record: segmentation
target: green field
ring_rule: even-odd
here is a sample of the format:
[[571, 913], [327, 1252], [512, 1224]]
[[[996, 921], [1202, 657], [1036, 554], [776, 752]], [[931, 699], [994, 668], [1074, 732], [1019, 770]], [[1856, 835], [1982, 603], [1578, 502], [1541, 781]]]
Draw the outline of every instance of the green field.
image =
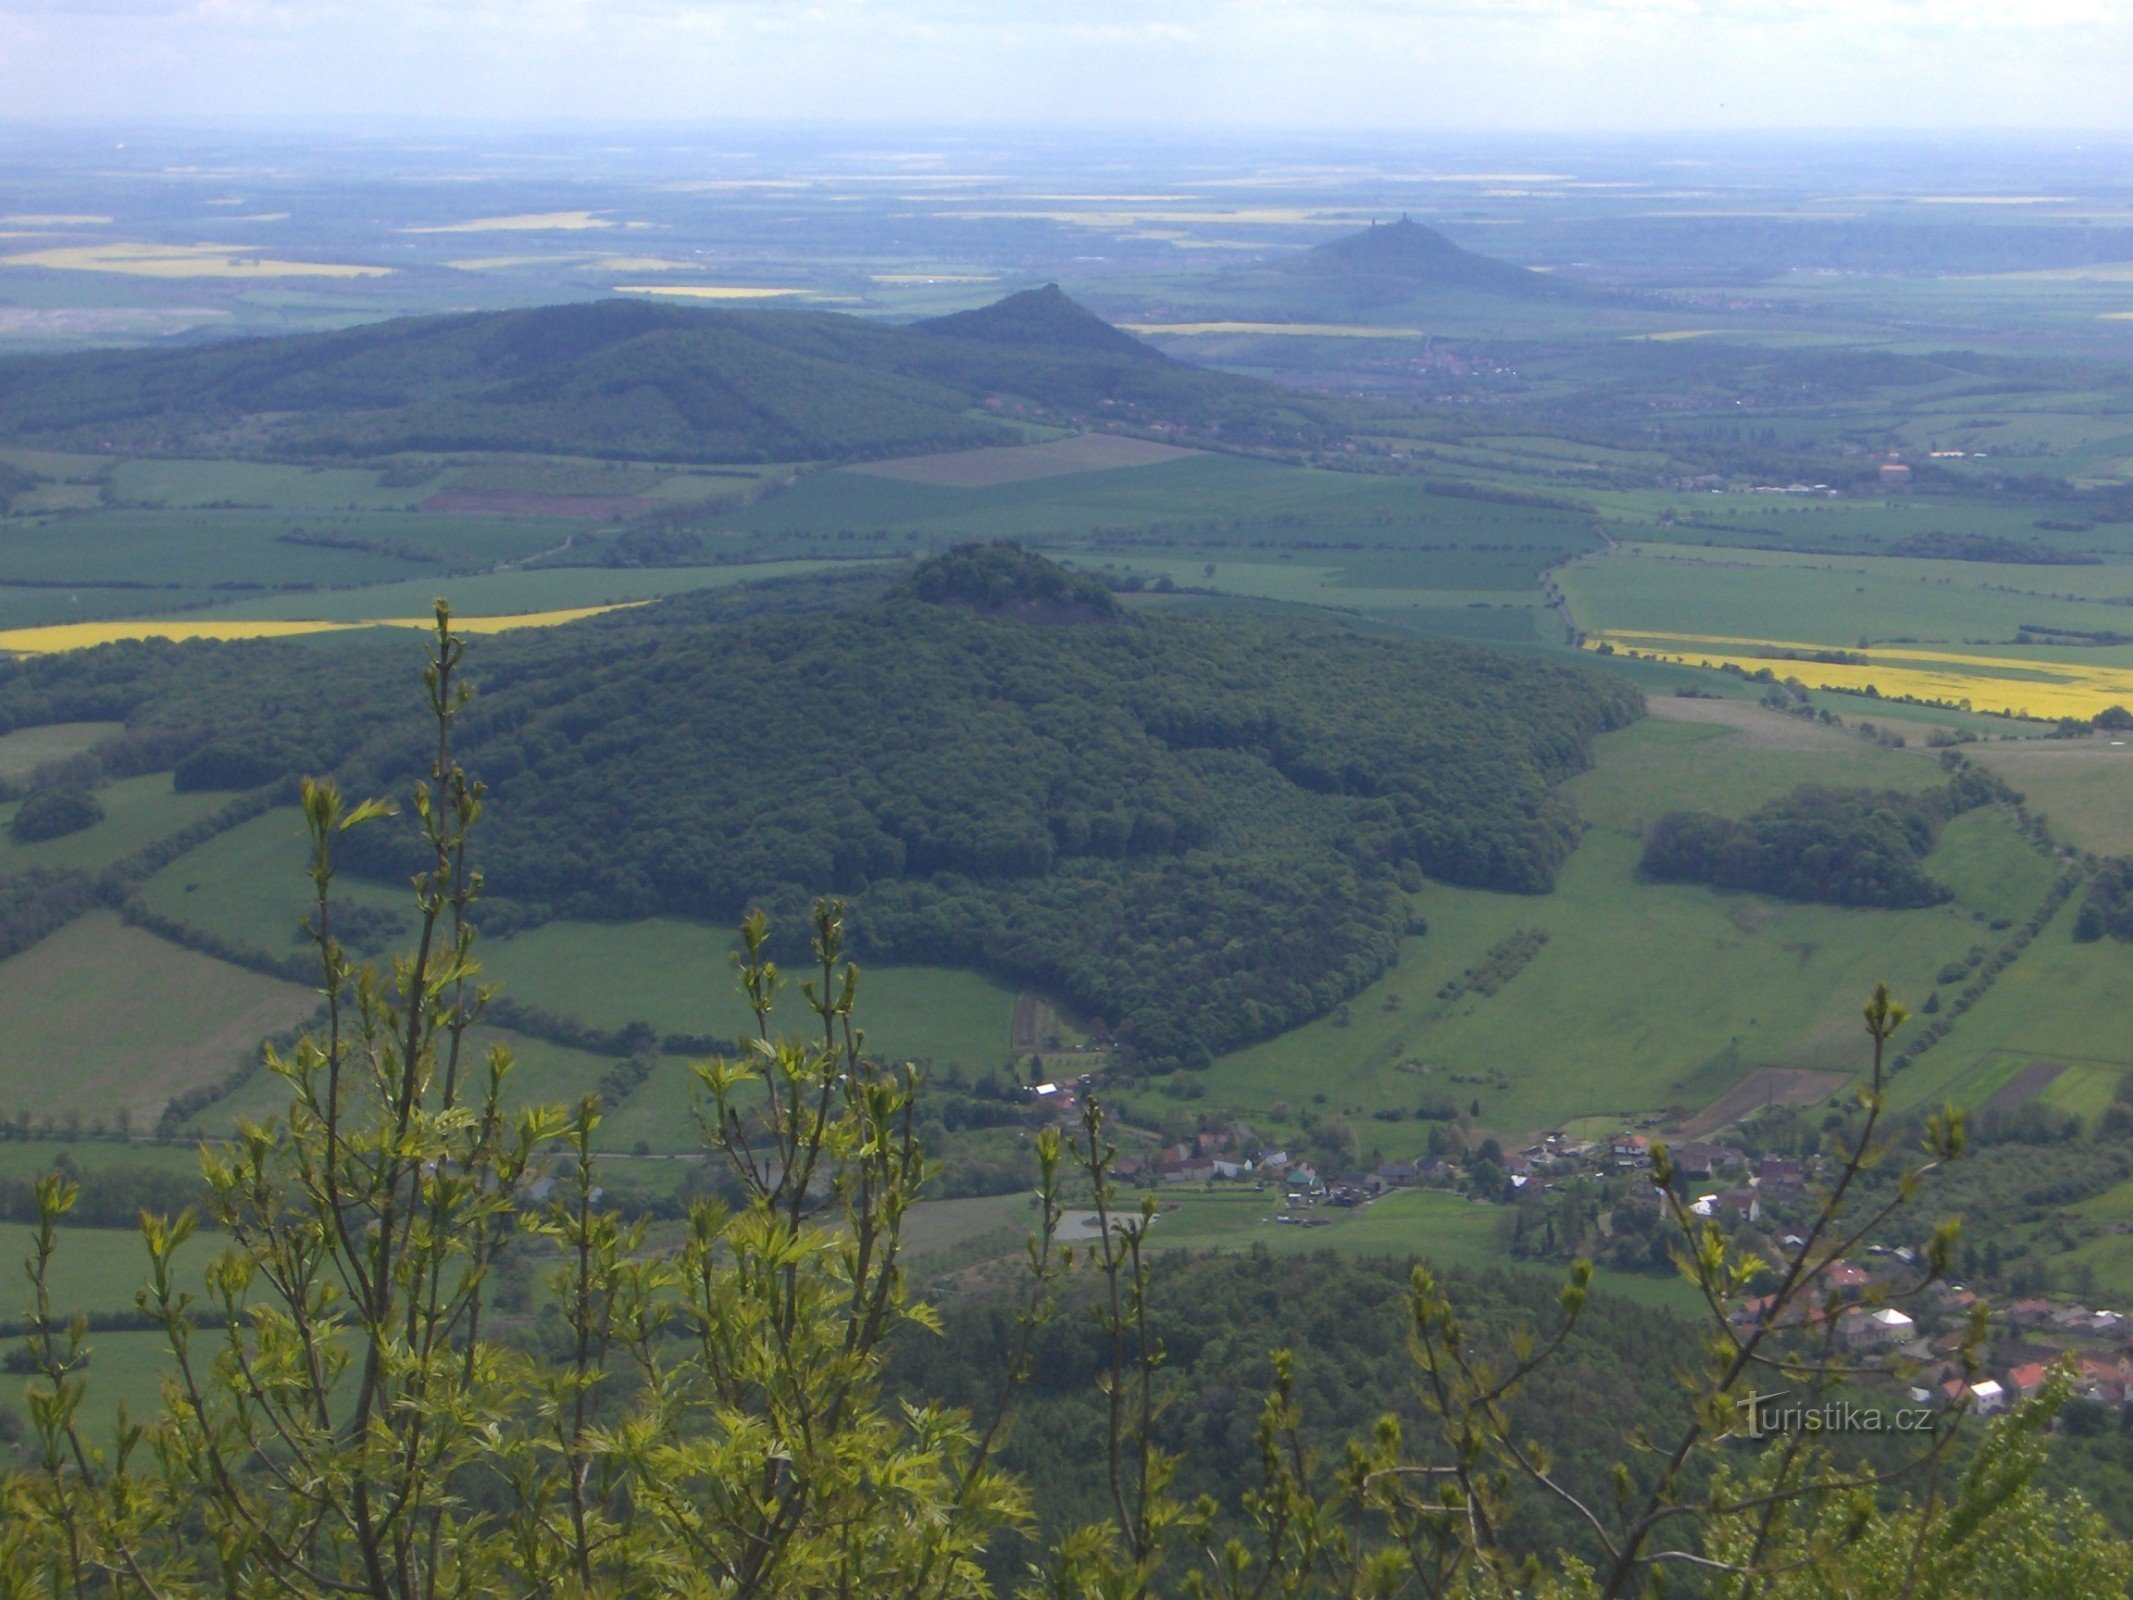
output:
[[203, 791], [175, 793], [168, 772], [114, 780], [95, 791], [105, 813], [102, 820], [85, 829], [53, 839], [22, 843], [5, 831], [16, 805], [0, 805], [0, 875], [37, 868], [101, 869], [216, 812], [231, 801], [229, 794]]
[[[2038, 1059], [2095, 1069], [2112, 1078], [2133, 1069], [2133, 1037], [2128, 1034], [2126, 997], [2133, 974], [2133, 948], [2110, 938], [2082, 945], [2071, 940], [2071, 927], [2081, 901], [2078, 892], [1945, 1038], [1899, 1078], [1893, 1100], [1906, 1104], [1982, 1098], [2025, 1062]], [[2078, 1076], [2066, 1090], [2084, 1105], [2094, 1096]], [[1998, 1081], [1978, 1077], [1982, 1063], [1999, 1070]]]
[[[559, 921], [478, 947], [486, 977], [513, 999], [610, 1029], [642, 1019], [660, 1032], [739, 1038], [754, 1028], [730, 964], [734, 935], [726, 928], [673, 918], [611, 924]], [[244, 946], [282, 956], [300, 951], [297, 929], [311, 906], [304, 827], [294, 808], [279, 808], [216, 837], [149, 878], [140, 891], [151, 909]], [[864, 965], [861, 1011], [872, 1045], [902, 1057], [983, 1068], [1008, 1058], [1013, 990], [974, 973], [945, 968]], [[402, 914], [410, 931], [413, 913], [407, 890], [344, 875], [335, 881], [336, 899]], [[798, 1029], [808, 1020], [795, 973], [776, 1015], [782, 1027]]]
[[[138, 1292], [150, 1281], [146, 1249], [133, 1229], [63, 1228], [50, 1272], [54, 1308], [59, 1314], [133, 1312]], [[121, 1410], [135, 1420], [160, 1414], [162, 1377], [170, 1368], [167, 1339], [159, 1331], [101, 1331], [88, 1334], [88, 1389], [81, 1414], [90, 1441], [104, 1443]], [[24, 1224], [0, 1223], [0, 1319], [15, 1320], [31, 1310], [31, 1290], [25, 1266], [35, 1244], [35, 1229]], [[223, 1245], [218, 1235], [197, 1233], [176, 1255], [180, 1282], [198, 1292], [198, 1275]], [[23, 1412], [27, 1379], [8, 1374], [0, 1377], [0, 1411]], [[10, 1351], [20, 1347], [19, 1339], [5, 1340]]]
[[23, 779], [40, 765], [82, 754], [103, 740], [122, 731], [123, 724], [109, 722], [70, 722], [23, 728], [0, 736], [0, 781]]
[[283, 511], [103, 509], [64, 517], [0, 522], [0, 582], [83, 585], [158, 581], [237, 590], [368, 583], [528, 557], [561, 544], [577, 524], [558, 518], [509, 518], [387, 511], [349, 511], [302, 519]]
[[[1578, 512], [1437, 494], [1416, 478], [1330, 471], [1228, 455], [1204, 455], [1146, 466], [1089, 472], [982, 488], [927, 485], [850, 472], [821, 472], [803, 476], [784, 492], [723, 516], [715, 525], [765, 536], [865, 537], [875, 533], [922, 533], [933, 539], [1015, 537], [1049, 543], [1093, 542], [1105, 551], [1147, 545], [1149, 555], [1168, 557], [1173, 547], [1204, 551], [1207, 559], [1251, 559], [1251, 551], [1295, 547], [1298, 561], [1328, 564], [1318, 551], [1367, 553], [1336, 558], [1342, 566], [1426, 544], [1442, 546], [1448, 572], [1510, 564], [1483, 558], [1535, 548], [1557, 557], [1593, 547], [1585, 516]], [[1501, 587], [1500, 578], [1435, 583], [1439, 587]]]
[[2046, 815], [2056, 835], [2083, 849], [2105, 854], [2133, 854], [2133, 744], [2120, 735], [2099, 734], [2085, 739], [1986, 744], [1975, 747], [1975, 756], [2026, 796], [2030, 809]]
[[[1350, 1115], [1479, 1101], [1481, 1125], [1511, 1137], [1582, 1115], [1617, 1117], [1700, 1107], [1754, 1068], [1780, 1065], [1853, 1073], [1865, 1065], [1856, 1007], [1878, 980], [1922, 1000], [1938, 967], [1989, 937], [1980, 920], [2032, 909], [2050, 881], [2050, 867], [1997, 811], [1962, 819], [1927, 865], [1945, 872], [1962, 899], [1924, 911], [1851, 910], [1639, 881], [1635, 871], [1642, 833], [1660, 812], [1686, 802], [1735, 815], [1805, 779], [1922, 788], [1939, 776], [1930, 761], [1832, 734], [1824, 748], [1757, 747], [1748, 731], [1651, 719], [1600, 739], [1598, 766], [1570, 786], [1591, 826], [1551, 895], [1528, 899], [1433, 886], [1418, 900], [1430, 931], [1406, 943], [1399, 966], [1336, 1014], [1221, 1059], [1207, 1077], [1209, 1097], [1262, 1115], [1277, 1102], [1323, 1104]], [[1435, 992], [1499, 941], [1525, 927], [1546, 930], [1549, 942], [1493, 999], [1470, 993], [1447, 1005]], [[1420, 1147], [1423, 1124], [1357, 1123], [1361, 1140], [1393, 1157]]]
[[220, 1079], [256, 1058], [258, 1040], [309, 1015], [317, 1000], [310, 991], [213, 960], [128, 926], [109, 911], [94, 911], [0, 964], [0, 1015], [11, 1019], [0, 1035], [0, 1109], [63, 1125], [77, 1118], [86, 1126], [106, 1125], [123, 1116], [137, 1129], [152, 1125], [172, 1094]]
[[[513, 1060], [505, 1097], [512, 1106], [546, 1105], [573, 1108], [583, 1096], [598, 1092], [601, 1075], [614, 1064], [611, 1058], [484, 1025], [469, 1032], [461, 1080], [475, 1093], [485, 1084], [490, 1050], [501, 1045]], [[658, 1058], [653, 1079], [608, 1114], [599, 1138], [604, 1148], [625, 1149], [641, 1137], [663, 1154], [697, 1149], [701, 1142], [687, 1113], [691, 1101], [684, 1064], [674, 1058]], [[188, 1124], [189, 1132], [207, 1138], [222, 1138], [240, 1118], [260, 1121], [285, 1111], [290, 1094], [275, 1074], [261, 1069], [233, 1093], [217, 1101]]]
[[[236, 944], [280, 956], [300, 952], [299, 925], [311, 913], [316, 893], [306, 873], [309, 862], [308, 832], [297, 808], [278, 807], [224, 832], [167, 865], [140, 885], [140, 895], [152, 910]], [[411, 891], [343, 875], [334, 881], [335, 899], [413, 916]]]
[[2011, 645], [2025, 622], [2096, 633], [2133, 632], [2123, 598], [2133, 591], [2133, 565], [2048, 566], [1880, 557], [1836, 557], [1731, 549], [1690, 551], [1679, 546], [1634, 543], [1565, 568], [1560, 579], [1581, 627], [1594, 630], [1648, 630], [1859, 648], [1863, 642], [1905, 641], [2115, 665], [2133, 661], [2123, 648], [2069, 651], [2042, 645]]
[[[670, 917], [617, 924], [558, 921], [483, 947], [486, 969], [514, 998], [610, 1027], [643, 1018], [659, 1031], [739, 1038], [755, 1027], [730, 963], [734, 935], [727, 929]], [[1014, 994], [1007, 986], [970, 972], [945, 967], [862, 965], [859, 1011], [871, 1045], [899, 1057], [985, 1068], [1008, 1059]], [[804, 1030], [814, 1021], [796, 984], [806, 974], [787, 968], [788, 985], [773, 1022], [783, 1030]]]
[[[148, 1281], [148, 1253], [135, 1229], [63, 1226], [50, 1277], [54, 1306], [62, 1315], [75, 1311], [108, 1313], [135, 1310], [135, 1295]], [[0, 1318], [11, 1319], [26, 1313], [29, 1290], [24, 1265], [34, 1249], [36, 1229], [27, 1223], [0, 1223], [0, 1263], [8, 1290], [0, 1303]], [[180, 1249], [174, 1263], [179, 1274], [194, 1278], [221, 1249], [224, 1241], [214, 1233], [198, 1233]]]

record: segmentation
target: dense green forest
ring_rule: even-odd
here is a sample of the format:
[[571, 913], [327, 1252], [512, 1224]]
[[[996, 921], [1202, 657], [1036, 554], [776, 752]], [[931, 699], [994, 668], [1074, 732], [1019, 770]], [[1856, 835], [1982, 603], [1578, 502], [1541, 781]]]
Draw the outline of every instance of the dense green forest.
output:
[[1696, 882], [1727, 889], [1753, 890], [1789, 899], [1852, 906], [1903, 908], [1940, 904], [1951, 892], [1924, 872], [1922, 864], [1948, 818], [2000, 797], [2003, 788], [1982, 769], [1959, 768], [1949, 784], [1924, 794], [1804, 785], [1737, 820], [1690, 810], [1662, 815], [1647, 835], [1641, 866], [1647, 877], [1666, 882]]
[[505, 312], [400, 319], [345, 331], [173, 351], [118, 351], [0, 361], [0, 439], [153, 452], [333, 457], [410, 451], [527, 451], [658, 460], [743, 462], [852, 459], [1023, 442], [1023, 433], [983, 408], [1051, 417], [1156, 422], [1244, 444], [1318, 443], [1341, 429], [1355, 407], [1177, 363], [1094, 317], [1054, 288], [1026, 291], [984, 311], [899, 327], [828, 312], [703, 310], [610, 300]]
[[[1149, 1329], [1163, 1351], [1158, 1439], [1185, 1459], [1182, 1489], [1233, 1507], [1258, 1481], [1262, 1466], [1254, 1435], [1278, 1348], [1297, 1352], [1297, 1396], [1309, 1445], [1337, 1458], [1339, 1445], [1390, 1413], [1418, 1440], [1428, 1435], [1406, 1344], [1410, 1264], [1390, 1259], [1353, 1259], [1329, 1253], [1273, 1255], [1261, 1250], [1242, 1255], [1164, 1256], [1151, 1279]], [[1543, 1441], [1575, 1493], [1602, 1494], [1626, 1433], [1639, 1423], [1658, 1434], [1683, 1416], [1679, 1374], [1693, 1358], [1694, 1329], [1679, 1319], [1605, 1296], [1592, 1303], [1559, 1361], [1515, 1399], [1518, 1435]], [[1043, 1513], [1040, 1541], [1101, 1515], [1106, 1498], [1101, 1412], [1086, 1401], [1109, 1361], [1109, 1342], [1081, 1299], [1097, 1288], [1091, 1283], [1038, 1332], [1019, 1412], [1005, 1442], [1003, 1459], [1030, 1483]], [[1016, 1346], [1015, 1305], [1005, 1296], [981, 1295], [946, 1304], [941, 1337], [909, 1337], [894, 1348], [890, 1375], [896, 1390], [983, 1410]], [[1546, 1277], [1494, 1272], [1448, 1279], [1478, 1346], [1552, 1320], [1554, 1291]], [[1521, 1498], [1508, 1533], [1517, 1546], [1538, 1552], [1584, 1548], [1580, 1530], [1563, 1510], [1534, 1493]]]

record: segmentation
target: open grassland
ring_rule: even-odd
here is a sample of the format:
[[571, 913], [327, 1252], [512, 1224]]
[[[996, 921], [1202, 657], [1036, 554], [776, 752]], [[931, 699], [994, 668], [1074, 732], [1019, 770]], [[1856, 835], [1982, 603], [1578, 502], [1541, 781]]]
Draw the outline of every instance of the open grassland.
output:
[[123, 724], [111, 722], [70, 722], [23, 728], [0, 736], [0, 780], [20, 779], [45, 763], [65, 759], [85, 752], [99, 742], [122, 731]]
[[[642, 1019], [658, 1032], [740, 1038], [754, 1030], [731, 964], [732, 930], [672, 917], [626, 923], [554, 922], [507, 939], [483, 940], [478, 951], [487, 981], [497, 982], [511, 999], [611, 1030]], [[149, 879], [140, 890], [150, 909], [244, 947], [284, 956], [302, 949], [296, 933], [311, 904], [304, 823], [292, 806], [265, 813], [186, 854]], [[867, 965], [862, 968], [861, 1013], [873, 1046], [902, 1057], [983, 1068], [1002, 1063], [1010, 1056], [1014, 991], [978, 974], [947, 968]], [[413, 926], [408, 891], [343, 875], [335, 882], [335, 899], [371, 910], [398, 913]], [[786, 989], [775, 1019], [780, 1029], [802, 1029], [810, 1019], [796, 985]]]
[[[54, 1303], [62, 1318], [74, 1311], [97, 1313], [129, 1312], [135, 1309], [135, 1293], [149, 1282], [148, 1254], [140, 1235], [132, 1228], [97, 1228], [63, 1225], [50, 1273]], [[29, 1224], [0, 1222], [0, 1276], [6, 1283], [6, 1296], [0, 1299], [0, 1319], [11, 1319], [25, 1312], [29, 1288], [20, 1269], [35, 1249], [36, 1229]], [[178, 1249], [173, 1264], [182, 1281], [196, 1282], [201, 1271], [224, 1246], [223, 1237], [203, 1231]]]
[[1827, 556], [1740, 549], [1689, 549], [1631, 542], [1565, 569], [1560, 580], [1580, 626], [1611, 632], [1679, 632], [1721, 638], [1805, 640], [1826, 648], [1866, 649], [1885, 642], [1972, 648], [1999, 645], [2013, 651], [2015, 636], [2027, 626], [2100, 634], [2133, 631], [2133, 618], [2124, 602], [2133, 592], [2133, 564], [2118, 562], [2065, 566], [1864, 556]]
[[[2133, 948], [2111, 938], [2085, 944], [2073, 942], [2070, 931], [2081, 901], [2078, 893], [1939, 1043], [1896, 1080], [1891, 1099], [1897, 1104], [1978, 1103], [2029, 1061], [2040, 1058], [2071, 1067], [2096, 1068], [2113, 1077], [2133, 1069], [2133, 1038], [2127, 1030], [2125, 997], [2133, 974]], [[2065, 1090], [2078, 1098], [2085, 1093], [2078, 1079]]]
[[[135, 1294], [149, 1285], [150, 1273], [146, 1248], [135, 1230], [64, 1227], [50, 1271], [54, 1307], [62, 1322], [75, 1312], [111, 1314], [135, 1311]], [[155, 1331], [99, 1331], [88, 1335], [87, 1391], [80, 1414], [92, 1443], [107, 1443], [121, 1412], [135, 1421], [160, 1415], [162, 1377], [172, 1369], [166, 1335]], [[13, 1321], [31, 1310], [31, 1289], [23, 1269], [35, 1246], [35, 1229], [23, 1224], [0, 1223], [0, 1320]], [[200, 1233], [178, 1249], [174, 1262], [179, 1284], [197, 1291], [202, 1272], [226, 1243], [220, 1235]], [[0, 1411], [25, 1412], [26, 1379], [10, 1374], [0, 1377]], [[4, 1341], [10, 1351], [21, 1348], [19, 1339]]]
[[584, 210], [487, 216], [444, 224], [406, 226], [397, 231], [409, 234], [452, 234], [502, 232], [586, 231], [608, 229], [618, 225], [614, 219], [602, 213]]
[[0, 1035], [0, 1107], [44, 1121], [78, 1117], [90, 1125], [125, 1116], [136, 1126], [151, 1125], [173, 1095], [223, 1077], [254, 1058], [259, 1039], [310, 1014], [316, 1001], [311, 992], [190, 952], [122, 923], [114, 913], [97, 910], [0, 964], [0, 1013], [10, 1024]]
[[770, 535], [823, 536], [909, 531], [943, 539], [1008, 537], [1073, 543], [1091, 539], [1120, 551], [1148, 539], [1224, 549], [1239, 560], [1253, 549], [1298, 548], [1298, 558], [1323, 565], [1325, 549], [1342, 554], [1407, 549], [1423, 544], [1546, 545], [1560, 556], [1595, 547], [1583, 513], [1431, 493], [1421, 480], [1328, 471], [1206, 453], [1145, 466], [1085, 472], [981, 488], [912, 483], [849, 470], [807, 474], [779, 494], [726, 514], [715, 525]]
[[[658, 1031], [739, 1038], [754, 1030], [732, 966], [732, 930], [669, 917], [630, 923], [556, 922], [483, 947], [486, 969], [517, 999], [608, 1027], [645, 1019]], [[1008, 987], [974, 973], [949, 968], [863, 964], [858, 1006], [872, 1046], [900, 1057], [984, 1068], [1008, 1059], [1015, 994]], [[789, 969], [789, 985], [773, 1018], [780, 1031], [804, 1031], [813, 1020], [796, 986], [801, 973]]]
[[[96, 1332], [88, 1337], [89, 1363], [85, 1376], [91, 1380], [80, 1410], [85, 1435], [92, 1444], [108, 1449], [112, 1446], [121, 1414], [132, 1423], [162, 1415], [162, 1382], [171, 1369], [167, 1338], [157, 1331]], [[0, 1375], [0, 1406], [26, 1414], [28, 1379]]]
[[140, 615], [165, 614], [193, 609], [221, 598], [215, 591], [171, 586], [148, 588], [108, 585], [60, 588], [0, 584], [0, 632], [94, 620], [107, 620]]
[[6, 829], [17, 807], [0, 804], [0, 876], [33, 867], [98, 870], [213, 813], [229, 802], [229, 795], [207, 792], [174, 792], [169, 774], [163, 773], [116, 780], [95, 791], [105, 813], [102, 820], [85, 829], [53, 839], [25, 843], [16, 841]]
[[419, 483], [384, 484], [377, 469], [362, 467], [292, 466], [243, 460], [140, 457], [105, 463], [108, 492], [113, 504], [143, 509], [194, 510], [279, 510], [316, 515], [339, 512], [410, 510], [425, 497], [429, 486]]
[[982, 448], [864, 463], [845, 470], [905, 481], [964, 488], [978, 488], [1042, 478], [1163, 463], [1199, 454], [1191, 450], [1127, 436], [1091, 433], [1026, 445]]
[[[490, 1050], [501, 1045], [514, 1063], [506, 1082], [506, 1102], [515, 1108], [538, 1104], [574, 1107], [583, 1096], [599, 1092], [601, 1076], [614, 1064], [613, 1059], [483, 1024], [468, 1033], [461, 1078], [477, 1096], [485, 1082]], [[214, 1102], [190, 1121], [188, 1131], [209, 1139], [225, 1137], [239, 1119], [261, 1120], [287, 1111], [289, 1087], [275, 1074], [262, 1068], [228, 1095]], [[653, 1127], [661, 1151], [698, 1148], [693, 1128], [681, 1122], [667, 1128]], [[619, 1134], [612, 1118], [602, 1129], [601, 1144], [615, 1149]]]
[[[309, 861], [308, 831], [298, 809], [278, 807], [220, 834], [173, 861], [141, 884], [139, 894], [152, 911], [239, 946], [282, 957], [303, 950], [298, 928], [311, 911], [316, 893], [306, 873]], [[334, 901], [367, 910], [399, 913], [412, 927], [413, 901], [407, 887], [375, 884], [344, 874], [333, 885]]]
[[[1400, 965], [1337, 1013], [1225, 1057], [1206, 1075], [1208, 1097], [1252, 1111], [1315, 1100], [1353, 1116], [1480, 1102], [1482, 1125], [1512, 1136], [1581, 1115], [1617, 1117], [1697, 1108], [1760, 1066], [1798, 1067], [1852, 1074], [1864, 1065], [1856, 1006], [1877, 980], [1922, 998], [1940, 966], [1989, 938], [1981, 919], [2032, 909], [2050, 881], [2050, 865], [2023, 842], [2011, 818], [1994, 811], [1966, 819], [1928, 862], [1966, 897], [1948, 906], [1905, 912], [1842, 909], [1640, 881], [1635, 870], [1644, 831], [1662, 812], [1687, 804], [1736, 815], [1805, 781], [1918, 789], [1939, 780], [1932, 762], [1831, 733], [1823, 748], [1757, 743], [1731, 726], [1649, 720], [1599, 740], [1597, 766], [1570, 786], [1590, 827], [1551, 895], [1531, 899], [1432, 886], [1419, 899], [1429, 932], [1404, 944]], [[1543, 929], [1549, 940], [1492, 998], [1472, 991], [1446, 1002], [1437, 992], [1513, 933]], [[1360, 1123], [1367, 1143], [1420, 1146], [1422, 1127]]]
[[[201, 1169], [198, 1145], [186, 1142], [148, 1143], [133, 1139], [54, 1138], [0, 1140], [0, 1182], [22, 1181], [65, 1167], [87, 1179], [106, 1173], [152, 1173], [183, 1179], [199, 1178]], [[9, 1265], [0, 1261], [0, 1270]]]
[[205, 588], [223, 586], [243, 589], [378, 582], [525, 559], [560, 546], [582, 525], [566, 519], [491, 517], [371, 508], [315, 515], [281, 509], [116, 508], [0, 522], [0, 583], [80, 585], [159, 583]]
[[[1888, 555], [1895, 546], [1921, 533], [1998, 538], [2049, 551], [2133, 557], [2133, 530], [2119, 524], [2040, 529], [2038, 520], [2081, 522], [2080, 517], [2051, 517], [2049, 503], [1918, 495], [1825, 497], [1817, 495], [1676, 493], [1653, 490], [1598, 490], [1593, 503], [1613, 522], [1619, 539], [1669, 545], [1681, 552], [1794, 554], [1816, 562]], [[2016, 567], [2001, 572], [2010, 581], [2044, 571], [2056, 578], [2067, 569]]]
[[2119, 735], [2096, 735], [2085, 739], [1982, 744], [1971, 753], [2025, 795], [2031, 808], [2047, 816], [2055, 833], [2081, 848], [2105, 854], [2133, 854], [2133, 743]]

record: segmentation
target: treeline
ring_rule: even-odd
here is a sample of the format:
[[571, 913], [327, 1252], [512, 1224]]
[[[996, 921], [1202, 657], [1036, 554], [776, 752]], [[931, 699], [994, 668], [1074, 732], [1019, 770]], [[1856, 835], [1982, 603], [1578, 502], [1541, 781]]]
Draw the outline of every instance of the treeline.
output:
[[1858, 907], [1917, 908], [1945, 902], [1952, 892], [1925, 873], [1923, 865], [1947, 819], [2008, 795], [2002, 783], [1984, 770], [1965, 764], [1952, 770], [1950, 783], [1922, 794], [1804, 785], [1737, 820], [1697, 811], [1668, 812], [1652, 826], [1645, 841], [1640, 870], [1656, 881], [1702, 883], [1718, 888], [1755, 891], [1789, 899]]
[[95, 879], [80, 871], [33, 868], [0, 880], [0, 961], [31, 946], [99, 903], [101, 898]]

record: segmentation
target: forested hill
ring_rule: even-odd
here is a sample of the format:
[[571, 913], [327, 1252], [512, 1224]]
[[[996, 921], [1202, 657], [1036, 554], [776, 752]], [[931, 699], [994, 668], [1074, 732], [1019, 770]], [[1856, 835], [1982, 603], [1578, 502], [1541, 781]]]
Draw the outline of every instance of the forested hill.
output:
[[916, 328], [935, 336], [1013, 345], [1025, 349], [1050, 349], [1161, 361], [1167, 357], [1073, 301], [1056, 283], [1008, 296], [992, 305], [919, 322]]
[[1024, 437], [994, 414], [1004, 411], [1068, 422], [1089, 418], [1164, 425], [1176, 436], [1259, 445], [1319, 444], [1345, 430], [1352, 407], [1171, 360], [1106, 324], [1053, 288], [1019, 294], [983, 310], [903, 328], [824, 311], [689, 309], [621, 299], [502, 312], [400, 319], [344, 331], [158, 351], [93, 352], [0, 360], [0, 439], [99, 449], [329, 458], [413, 450], [516, 451], [711, 462], [844, 460], [1019, 442]]
[[[1577, 837], [1572, 809], [1551, 786], [1586, 763], [1590, 735], [1636, 714], [1635, 692], [1573, 669], [1459, 647], [1390, 641], [1284, 622], [1074, 614], [1073, 581], [1029, 555], [1019, 592], [1000, 583], [999, 557], [958, 552], [922, 568], [907, 587], [823, 624], [779, 615], [719, 628], [640, 629], [637, 649], [500, 684], [469, 725], [468, 763], [493, 785], [488, 882], [530, 913], [622, 918], [667, 911], [724, 920], [759, 903], [796, 928], [810, 896], [832, 890], [851, 896], [860, 947], [878, 956], [980, 967], [1054, 993], [1107, 1022], [1150, 1063], [1188, 1063], [1323, 1012], [1380, 974], [1394, 957], [1422, 876], [1525, 893], [1545, 890]], [[992, 595], [984, 610], [967, 603], [971, 582]]]

